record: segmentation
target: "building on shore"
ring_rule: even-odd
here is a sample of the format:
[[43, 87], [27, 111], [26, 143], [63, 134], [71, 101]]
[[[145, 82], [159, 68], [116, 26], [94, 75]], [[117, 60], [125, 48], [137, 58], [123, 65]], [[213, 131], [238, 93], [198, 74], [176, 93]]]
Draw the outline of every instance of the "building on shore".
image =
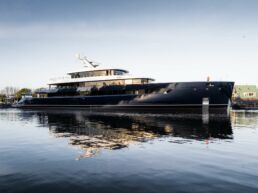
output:
[[233, 92], [233, 93], [232, 97], [234, 101], [236, 99], [249, 100], [258, 100], [258, 87], [257, 89], [256, 85], [235, 85]]
[[258, 90], [256, 86], [254, 85], [235, 85], [234, 88], [232, 96], [232, 108], [235, 109], [253, 110], [257, 110], [258, 108]]

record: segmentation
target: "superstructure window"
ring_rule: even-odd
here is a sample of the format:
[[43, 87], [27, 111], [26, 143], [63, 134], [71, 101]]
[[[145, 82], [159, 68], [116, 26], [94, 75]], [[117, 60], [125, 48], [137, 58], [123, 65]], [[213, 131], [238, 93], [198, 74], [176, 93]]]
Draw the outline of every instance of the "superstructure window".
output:
[[120, 75], [121, 76], [125, 74], [126, 72], [122, 70], [98, 70], [96, 71], [87, 71], [83, 72], [71, 73], [71, 78], [78, 78], [89, 77], [106, 76], [118, 75], [118, 76]]
[[149, 82], [149, 80], [147, 79], [133, 79], [132, 82], [134, 84], [148, 84]]
[[96, 81], [88, 82], [80, 83], [80, 87], [92, 87], [94, 86], [99, 87], [113, 85], [124, 85], [125, 83], [125, 81], [123, 80], [108, 80], [106, 81]]
[[110, 74], [108, 70], [102, 70], [100, 71], [92, 71], [73, 73], [71, 74], [71, 78], [79, 78], [88, 77], [103, 76], [108, 76]]
[[56, 86], [61, 87], [67, 87], [65, 86], [74, 87], [100, 87], [104, 86], [121, 85], [125, 85], [142, 84], [147, 84], [149, 83], [149, 79], [145, 78], [139, 78], [135, 79], [129, 79], [111, 80], [107, 80], [93, 81], [77, 83], [65, 84], [60, 84]]
[[123, 75], [125, 73], [123, 71], [119, 70], [115, 70], [114, 73], [114, 75]]
[[141, 79], [133, 79], [133, 84], [141, 84]]
[[95, 86], [100, 87], [105, 86], [116, 85], [120, 85], [137, 84], [146, 84], [148, 83], [148, 79], [128, 79], [124, 80], [112, 80], [98, 81], [86, 82], [80, 83], [80, 87], [91, 87]]

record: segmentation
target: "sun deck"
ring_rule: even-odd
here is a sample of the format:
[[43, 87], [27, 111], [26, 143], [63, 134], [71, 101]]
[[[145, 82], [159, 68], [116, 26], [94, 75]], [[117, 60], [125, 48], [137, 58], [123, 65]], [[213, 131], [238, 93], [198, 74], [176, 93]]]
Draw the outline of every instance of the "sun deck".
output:
[[154, 81], [154, 79], [148, 77], [144, 77], [134, 76], [130, 74], [129, 75], [129, 71], [123, 69], [115, 68], [102, 68], [97, 66], [99, 65], [95, 65], [90, 61], [86, 58], [84, 57], [79, 59], [86, 65], [85, 68], [79, 71], [76, 71], [68, 73], [66, 77], [56, 78], [51, 79], [49, 83], [48, 84], [51, 88], [51, 86], [55, 86], [58, 88], [66, 88], [89, 87], [98, 87], [112, 85], [125, 85], [144, 84], [148, 84]]

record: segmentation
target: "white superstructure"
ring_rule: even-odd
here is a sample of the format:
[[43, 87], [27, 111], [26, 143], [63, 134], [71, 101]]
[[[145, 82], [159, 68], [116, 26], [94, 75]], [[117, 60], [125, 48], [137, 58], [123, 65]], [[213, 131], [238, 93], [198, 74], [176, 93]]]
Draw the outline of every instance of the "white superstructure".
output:
[[49, 85], [49, 86], [66, 87], [89, 87], [98, 86], [96, 87], [111, 85], [117, 85], [140, 84], [147, 84], [155, 80], [151, 78], [135, 76], [131, 75], [127, 70], [115, 68], [103, 68], [93, 62], [89, 60], [85, 57], [81, 58], [80, 56], [78, 57], [84, 66], [85, 67], [81, 70], [68, 73], [67, 76], [59, 78], [54, 78], [50, 80]]

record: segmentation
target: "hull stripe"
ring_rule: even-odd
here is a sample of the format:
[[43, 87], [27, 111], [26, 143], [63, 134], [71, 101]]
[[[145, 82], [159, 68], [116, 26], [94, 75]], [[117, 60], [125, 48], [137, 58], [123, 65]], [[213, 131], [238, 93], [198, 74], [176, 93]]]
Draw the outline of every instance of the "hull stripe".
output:
[[211, 107], [214, 106], [228, 106], [228, 104], [211, 104], [207, 105], [197, 104], [180, 104], [170, 105], [172, 104], [164, 105], [57, 105], [50, 105], [46, 104], [48, 105], [22, 105], [19, 107], [25, 107], [32, 106], [30, 107], [45, 106], [53, 106], [53, 107], [57, 106], [74, 107], [183, 107], [194, 106], [198, 107], [207, 106]]

